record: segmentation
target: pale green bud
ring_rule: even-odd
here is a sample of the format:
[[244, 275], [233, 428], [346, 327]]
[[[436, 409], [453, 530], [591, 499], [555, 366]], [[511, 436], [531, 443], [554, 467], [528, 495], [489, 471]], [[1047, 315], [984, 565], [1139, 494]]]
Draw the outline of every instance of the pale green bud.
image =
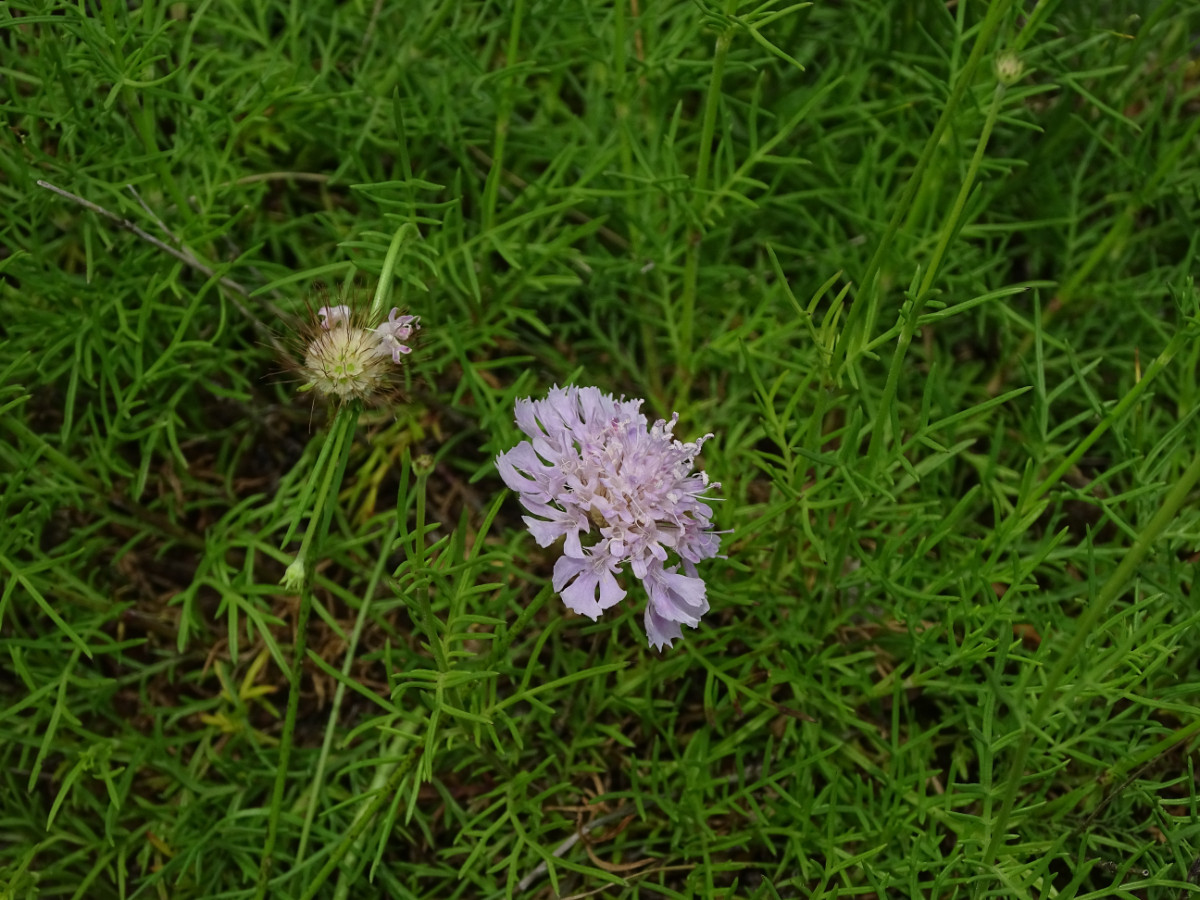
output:
[[306, 568], [303, 556], [298, 556], [287, 568], [281, 582], [286, 591], [290, 593], [300, 593], [304, 585], [306, 574]]
[[1011, 86], [1020, 80], [1024, 73], [1024, 66], [1018, 55], [1014, 51], [1007, 50], [1000, 53], [995, 59], [995, 70], [998, 80], [1006, 86]]

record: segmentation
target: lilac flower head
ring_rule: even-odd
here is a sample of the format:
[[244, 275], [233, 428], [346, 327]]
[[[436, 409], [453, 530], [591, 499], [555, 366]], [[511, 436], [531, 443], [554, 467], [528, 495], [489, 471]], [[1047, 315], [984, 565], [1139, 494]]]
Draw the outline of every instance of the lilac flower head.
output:
[[651, 646], [660, 649], [682, 635], [682, 624], [695, 628], [708, 608], [705, 583], [697, 574], [696, 563], [717, 555], [720, 537], [712, 531], [711, 512], [704, 493], [721, 485], [709, 482], [705, 472], [693, 472], [694, 459], [711, 433], [687, 444], [673, 438], [678, 414], [650, 425], [640, 410], [642, 400], [618, 400], [594, 387], [555, 387], [544, 400], [518, 400], [515, 411], [517, 424], [529, 439], [497, 457], [497, 467], [506, 485], [517, 493], [529, 514], [523, 518], [534, 538], [542, 548], [564, 537], [564, 554], [555, 564], [552, 584], [570, 609], [594, 619], [626, 595], [617, 578], [626, 564], [643, 583], [649, 598], [644, 621]]

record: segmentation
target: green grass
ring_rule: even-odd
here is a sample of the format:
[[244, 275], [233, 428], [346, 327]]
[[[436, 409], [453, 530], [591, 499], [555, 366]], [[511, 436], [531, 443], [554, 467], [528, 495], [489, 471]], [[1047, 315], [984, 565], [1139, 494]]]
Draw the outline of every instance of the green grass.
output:
[[[1200, 13], [1188, 2], [857, 0], [842, 3], [634, 2], [102, 2], [12, 0], [0, 10], [0, 485], [0, 898], [884, 898], [1173, 898], [1200, 882], [1200, 608], [1192, 599], [1200, 552], [1200, 297], [1192, 281], [1200, 242]], [[640, 586], [597, 623], [569, 614], [549, 584], [557, 548], [538, 549], [492, 461], [519, 440], [512, 404], [557, 382], [644, 398], [652, 419], [678, 409], [683, 440], [712, 430], [701, 461], [720, 488], [724, 557], [703, 565], [713, 611], [669, 651], [646, 648]], [[425, 326], [400, 405], [333, 412], [301, 391], [276, 347], [294, 346], [316, 282], [374, 292], [379, 279]], [[1024, 71], [1004, 86], [994, 67], [1014, 52]], [[145, 237], [38, 182], [104, 207]], [[305, 573], [280, 585], [305, 540]]]

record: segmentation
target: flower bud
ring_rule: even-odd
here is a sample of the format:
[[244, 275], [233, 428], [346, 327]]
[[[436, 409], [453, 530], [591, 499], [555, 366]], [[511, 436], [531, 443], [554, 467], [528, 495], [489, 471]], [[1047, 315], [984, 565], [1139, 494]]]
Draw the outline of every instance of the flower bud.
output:
[[1024, 67], [1018, 55], [1014, 51], [1007, 50], [1000, 53], [995, 59], [995, 71], [998, 79], [1004, 86], [1011, 86], [1021, 79], [1024, 73]]
[[298, 556], [287, 568], [281, 582], [285, 590], [291, 593], [299, 593], [303, 586], [306, 574], [306, 569], [303, 556]]

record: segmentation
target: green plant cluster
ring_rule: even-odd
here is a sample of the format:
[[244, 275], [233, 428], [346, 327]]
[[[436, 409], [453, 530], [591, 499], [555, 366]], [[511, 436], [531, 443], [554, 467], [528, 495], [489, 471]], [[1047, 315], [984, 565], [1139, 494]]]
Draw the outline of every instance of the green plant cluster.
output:
[[[8, 0], [0, 15], [0, 898], [793, 898], [1184, 898], [1200, 881], [1200, 608], [1192, 600], [1200, 552], [1200, 297], [1193, 283], [1200, 237], [1200, 11], [1183, 0], [614, 1], [520, 0], [70, 2]], [[568, 614], [549, 583], [557, 548], [537, 548], [492, 463], [519, 440], [512, 404], [557, 382], [642, 398], [651, 419], [679, 410], [682, 440], [710, 432], [702, 467], [719, 482], [723, 557], [704, 564], [712, 612], [662, 655], [646, 647], [638, 589], [597, 623]], [[293, 370], [320, 299], [381, 292], [422, 322], [400, 403], [327, 407], [299, 389]]]

